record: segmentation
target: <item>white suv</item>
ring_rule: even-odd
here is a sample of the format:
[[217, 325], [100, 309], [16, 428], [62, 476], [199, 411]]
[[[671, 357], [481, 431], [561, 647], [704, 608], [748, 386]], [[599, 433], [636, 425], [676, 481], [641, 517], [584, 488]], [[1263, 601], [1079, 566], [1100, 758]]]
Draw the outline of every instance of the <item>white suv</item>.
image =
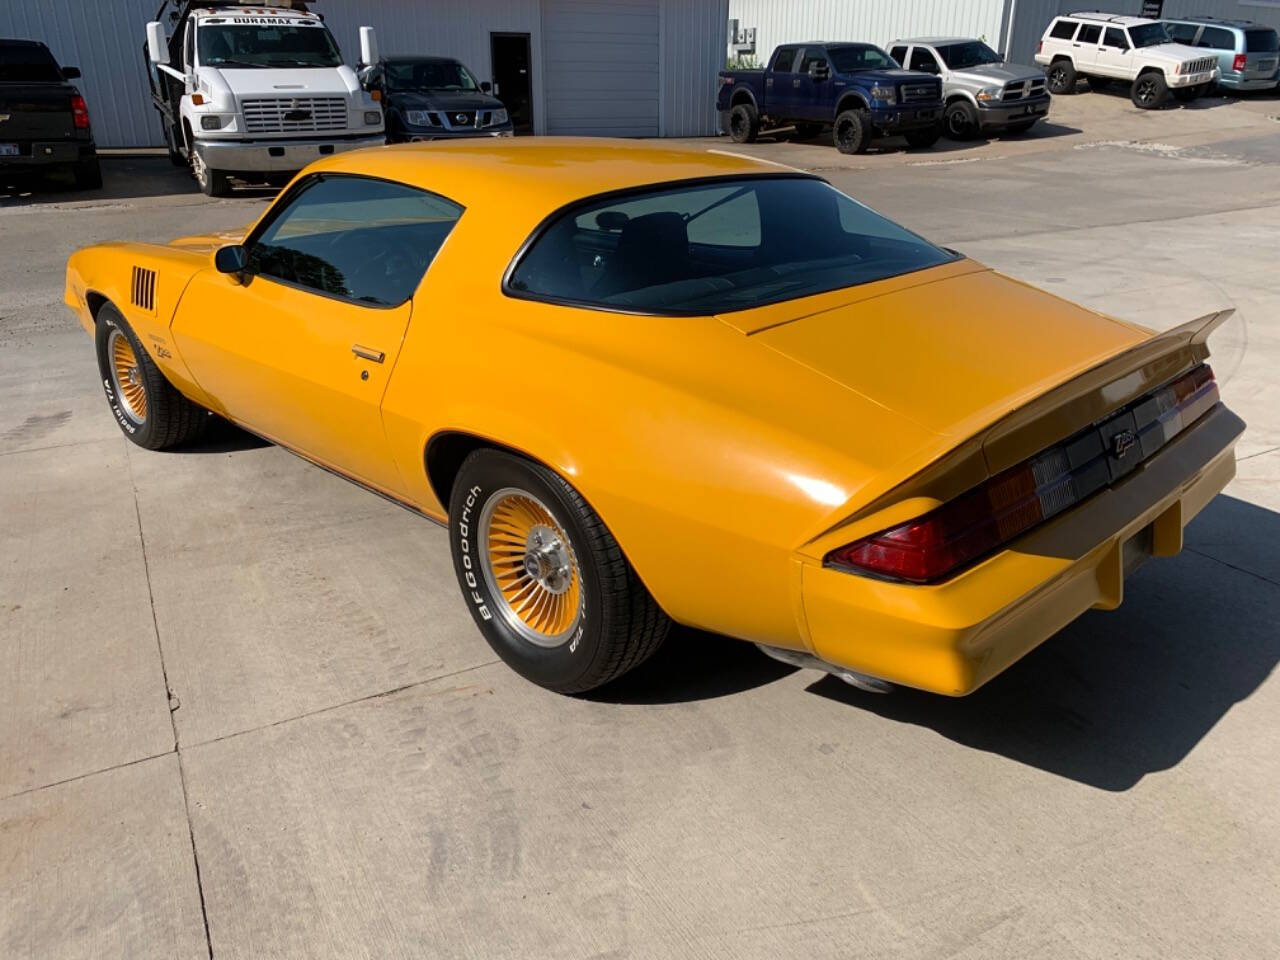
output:
[[1217, 59], [1191, 47], [1171, 41], [1165, 24], [1151, 19], [1094, 12], [1056, 16], [1045, 32], [1035, 55], [1036, 62], [1046, 67], [1050, 92], [1054, 94], [1074, 94], [1079, 77], [1130, 81], [1132, 102], [1139, 108], [1154, 109], [1162, 105], [1170, 92], [1180, 101], [1189, 101], [1206, 93], [1219, 76]]

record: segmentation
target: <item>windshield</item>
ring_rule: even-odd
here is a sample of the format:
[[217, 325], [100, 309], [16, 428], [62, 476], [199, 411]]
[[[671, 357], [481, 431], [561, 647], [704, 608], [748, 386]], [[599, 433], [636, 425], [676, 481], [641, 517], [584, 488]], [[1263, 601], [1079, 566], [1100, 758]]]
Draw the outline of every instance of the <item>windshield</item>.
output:
[[1173, 42], [1164, 23], [1150, 23], [1131, 27], [1128, 32], [1134, 47], [1139, 48], [1148, 47], [1164, 43]]
[[898, 69], [898, 64], [894, 61], [882, 50], [872, 45], [843, 45], [827, 47], [829, 57], [838, 73], [854, 73], [869, 70]]
[[1002, 58], [984, 43], [976, 40], [960, 43], [936, 46], [936, 50], [948, 67], [953, 70], [959, 70], [979, 65], [1002, 63]]
[[388, 61], [385, 65], [384, 74], [388, 88], [397, 91], [418, 91], [435, 90], [475, 92], [480, 88], [478, 83], [464, 65], [456, 61], [442, 60]]
[[517, 296], [571, 302], [601, 309], [675, 315], [706, 315], [734, 311], [867, 283], [945, 263], [956, 257], [884, 218], [815, 177], [782, 175], [763, 178], [732, 178], [675, 188], [603, 197], [570, 207], [538, 235], [512, 271], [506, 289]]
[[61, 82], [63, 78], [58, 65], [46, 47], [42, 45], [24, 44], [11, 44], [0, 42], [0, 82]]
[[297, 67], [336, 67], [342, 64], [341, 55], [329, 31], [321, 24], [304, 21], [296, 25], [201, 25], [198, 30], [198, 49], [199, 63], [204, 66], [240, 68]]
[[1277, 52], [1280, 48], [1280, 37], [1274, 29], [1256, 30], [1245, 31], [1246, 45], [1246, 52], [1250, 53], [1261, 52]]

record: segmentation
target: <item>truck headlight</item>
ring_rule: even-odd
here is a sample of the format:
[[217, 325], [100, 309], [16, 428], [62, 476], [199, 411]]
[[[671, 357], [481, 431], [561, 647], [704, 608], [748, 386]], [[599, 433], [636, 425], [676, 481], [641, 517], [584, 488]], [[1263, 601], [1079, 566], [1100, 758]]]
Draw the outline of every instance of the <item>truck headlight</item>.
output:
[[222, 128], [225, 121], [224, 117], [217, 115], [203, 115], [201, 118], [201, 128], [204, 130], [218, 130]]
[[507, 109], [499, 109], [492, 112], [491, 123], [493, 125], [503, 125], [509, 122], [509, 115]]
[[896, 105], [896, 90], [891, 86], [882, 86], [876, 85], [871, 88], [870, 93], [871, 97], [888, 105]]
[[999, 101], [1002, 93], [1002, 89], [998, 87], [986, 88], [978, 91], [975, 96], [978, 103], [987, 103]]
[[364, 123], [368, 126], [380, 125], [382, 121], [382, 115], [381, 111], [366, 111], [364, 114]]
[[428, 111], [409, 110], [405, 112], [405, 117], [408, 124], [412, 126], [433, 126]]

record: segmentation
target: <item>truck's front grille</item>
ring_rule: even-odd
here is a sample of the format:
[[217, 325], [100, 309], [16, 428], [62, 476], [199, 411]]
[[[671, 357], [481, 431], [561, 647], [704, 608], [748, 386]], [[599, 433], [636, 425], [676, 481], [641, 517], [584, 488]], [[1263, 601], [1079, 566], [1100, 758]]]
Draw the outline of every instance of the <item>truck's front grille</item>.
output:
[[901, 86], [901, 101], [905, 103], [917, 101], [935, 101], [940, 99], [940, 87], [933, 83], [908, 83]]
[[1190, 62], [1185, 70], [1186, 73], [1193, 74], [1211, 71], [1217, 62], [1214, 58], [1201, 58]]
[[340, 97], [330, 98], [289, 98], [249, 99], [242, 101], [241, 105], [245, 119], [246, 131], [252, 133], [296, 133], [346, 130], [348, 125], [346, 100]]
[[1015, 101], [1042, 96], [1045, 92], [1046, 82], [1044, 77], [1012, 82], [1005, 85], [1002, 96], [1002, 101]]

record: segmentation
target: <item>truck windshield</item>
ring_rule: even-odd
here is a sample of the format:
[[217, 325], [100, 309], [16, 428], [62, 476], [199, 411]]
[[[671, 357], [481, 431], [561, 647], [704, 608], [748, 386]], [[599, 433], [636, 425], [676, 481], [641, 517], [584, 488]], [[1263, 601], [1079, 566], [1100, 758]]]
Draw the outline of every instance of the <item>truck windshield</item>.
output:
[[898, 64], [894, 61], [882, 50], [872, 45], [852, 44], [826, 47], [836, 72], [845, 74], [871, 70], [898, 69]]
[[389, 89], [397, 91], [412, 91], [435, 90], [475, 92], [480, 86], [464, 65], [453, 60], [418, 60], [414, 61], [388, 61], [385, 66], [386, 83]]
[[343, 63], [335, 41], [323, 25], [244, 25], [218, 24], [199, 27], [197, 46], [200, 64], [206, 66], [236, 68], [338, 67]]
[[58, 65], [45, 46], [36, 44], [16, 44], [0, 41], [0, 82], [61, 82], [63, 78]]
[[959, 43], [936, 46], [937, 51], [949, 69], [960, 70], [984, 64], [995, 64], [1003, 62], [1001, 57], [984, 43], [976, 40]]
[[847, 197], [822, 180], [804, 175], [777, 175], [765, 177], [728, 178], [607, 195], [570, 206], [536, 234], [511, 271], [505, 288], [511, 296], [571, 303], [599, 309], [665, 315], [706, 315], [730, 312], [872, 282], [942, 264], [957, 258]]
[[1165, 23], [1152, 22], [1154, 23], [1143, 24], [1129, 28], [1129, 36], [1135, 48], [1142, 48], [1172, 42]]

